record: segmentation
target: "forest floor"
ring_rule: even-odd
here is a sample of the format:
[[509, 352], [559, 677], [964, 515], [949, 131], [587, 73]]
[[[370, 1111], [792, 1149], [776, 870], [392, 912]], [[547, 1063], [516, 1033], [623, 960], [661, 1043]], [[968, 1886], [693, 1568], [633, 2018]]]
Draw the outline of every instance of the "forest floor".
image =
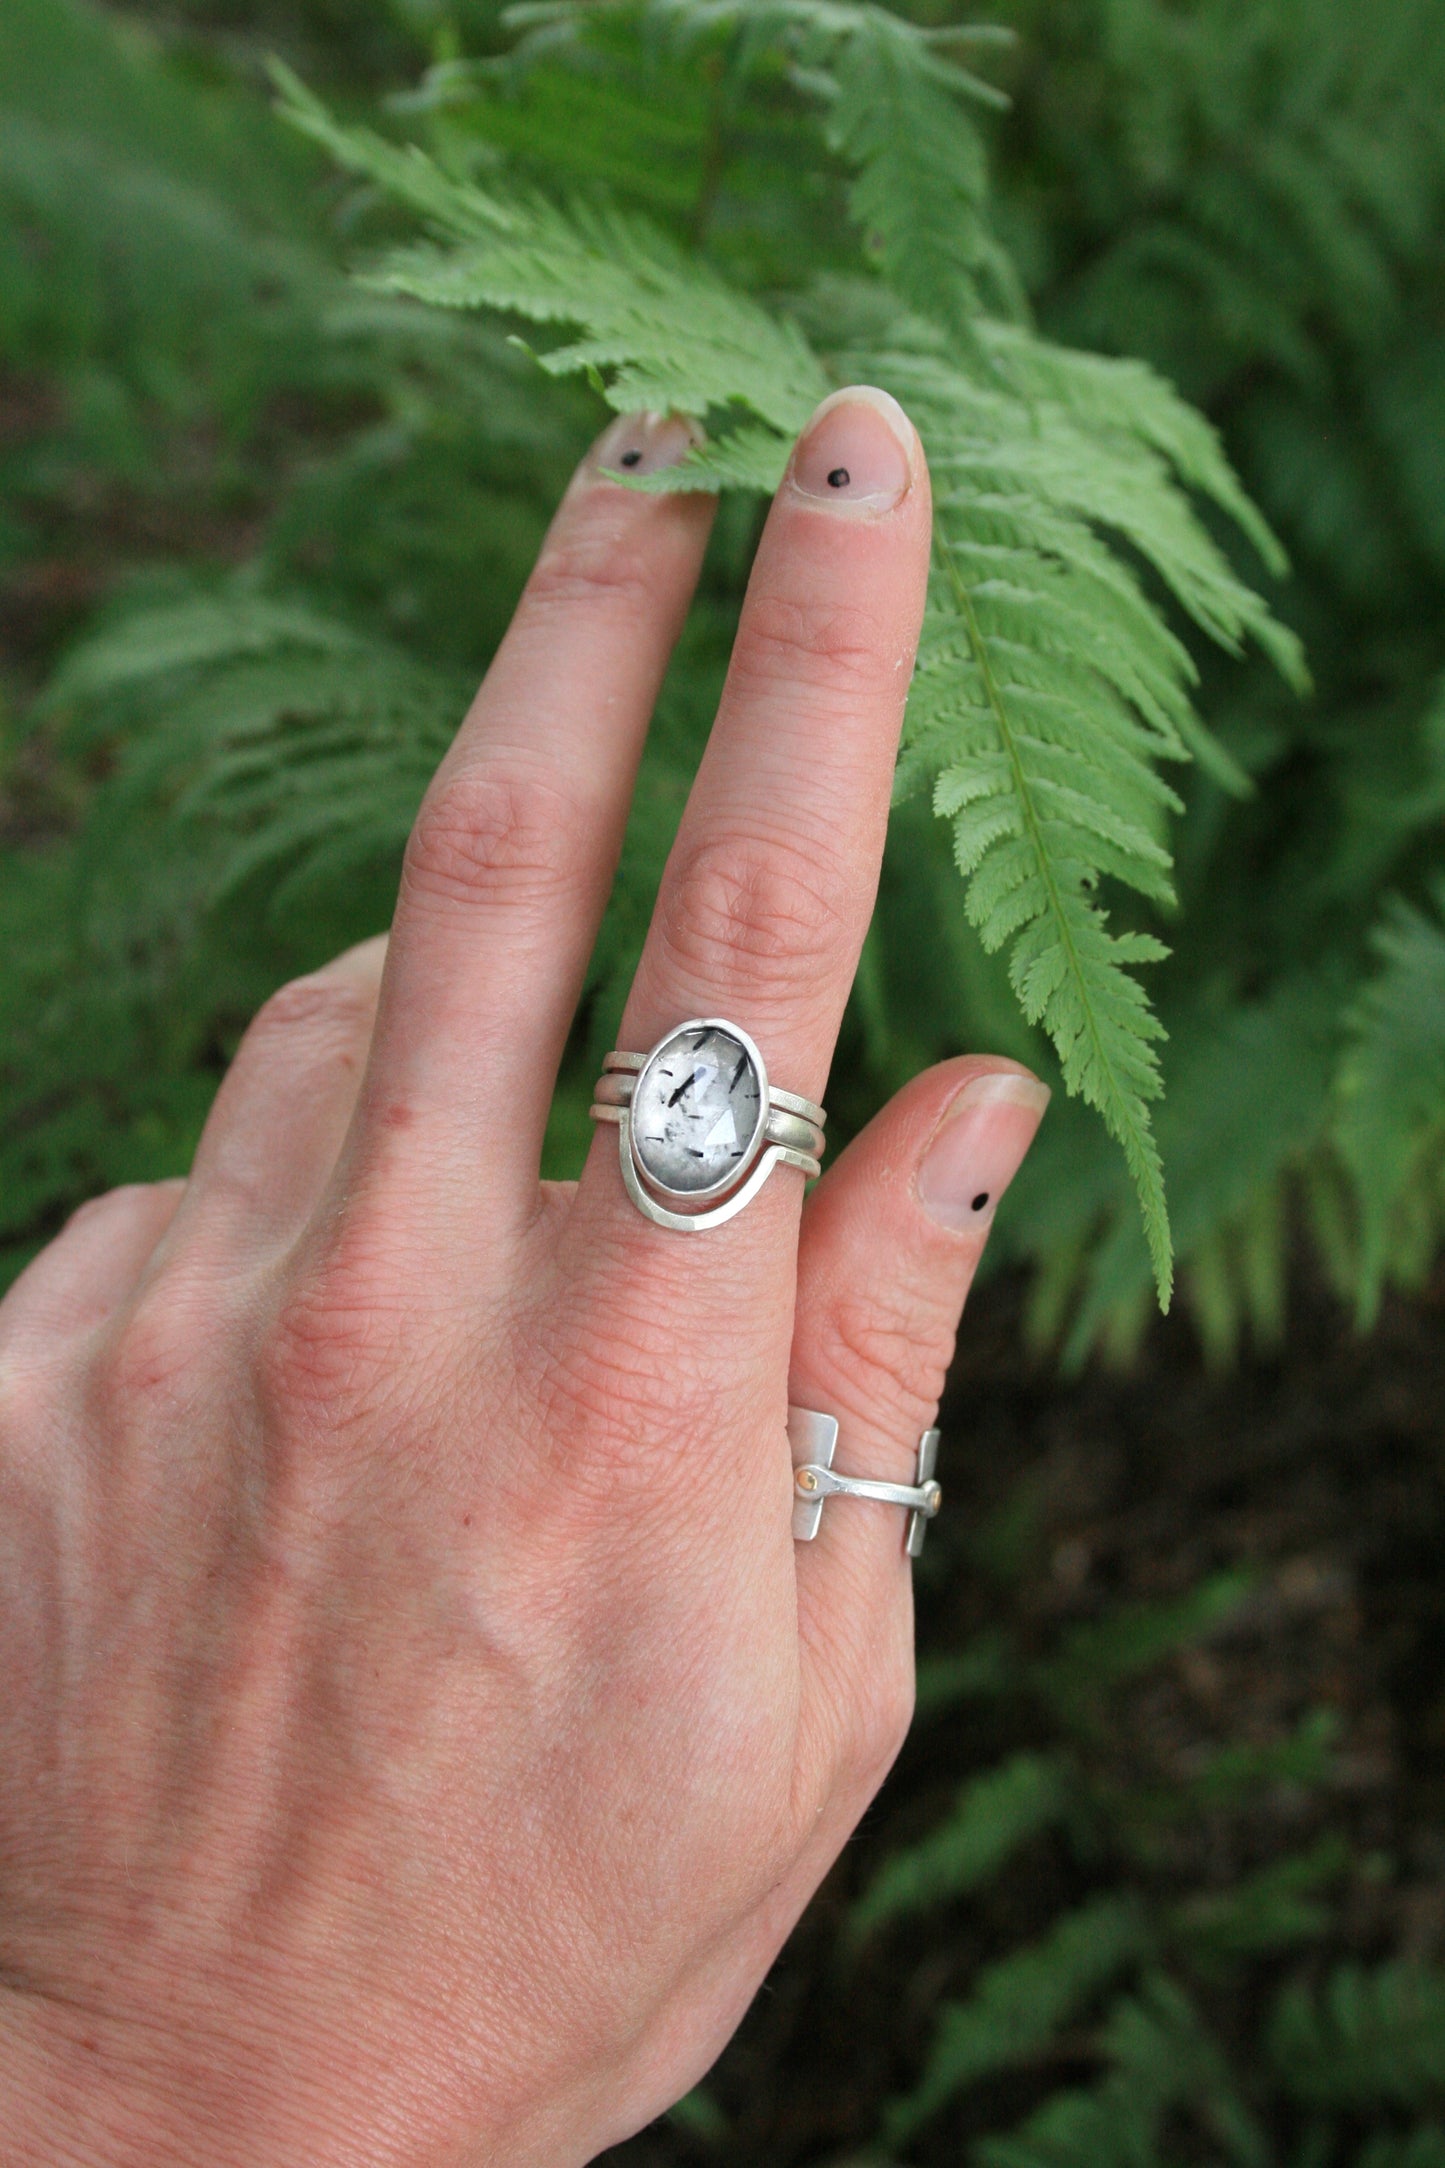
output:
[[[1219, 1569], [1252, 1569], [1251, 1593], [1225, 1629], [1179, 1651], [1111, 1705], [1122, 1783], [1190, 1768], [1219, 1746], [1276, 1743], [1311, 1712], [1327, 1711], [1335, 1732], [1327, 1784], [1305, 1788], [1280, 1783], [1241, 1815], [1191, 1822], [1173, 1841], [1194, 1853], [1166, 1863], [1182, 1887], [1218, 1887], [1329, 1832], [1345, 1840], [1352, 1866], [1330, 1937], [1329, 1955], [1445, 1957], [1445, 1277], [1420, 1304], [1394, 1307], [1365, 1341], [1323, 1295], [1298, 1299], [1283, 1352], [1217, 1376], [1202, 1367], [1187, 1323], [1161, 1324], [1132, 1376], [1093, 1372], [1071, 1383], [1021, 1361], [1017, 1289], [998, 1282], [980, 1291], [968, 1318], [943, 1420], [946, 1505], [918, 1579], [920, 1656], [938, 1658], [968, 1647], [1001, 1618], [1020, 1640], [1047, 1643], [1066, 1625], [1183, 1593]], [[666, 2120], [605, 2157], [610, 2168], [674, 2168], [703, 2159], [817, 2168], [853, 2159], [876, 2129], [883, 2102], [913, 2078], [939, 1996], [963, 1994], [981, 1959], [1040, 1934], [1061, 1905], [1059, 1866], [1041, 1855], [932, 1919], [901, 1923], [844, 1962], [839, 1932], [850, 1905], [886, 1855], [935, 1825], [963, 1776], [999, 1755], [994, 1719], [955, 1704], [919, 1721], [877, 1803], [799, 1927], [705, 2090], [721, 2112], [714, 2137]], [[983, 2127], [1006, 2125], [1073, 2072], [1053, 2068], [990, 2100]], [[914, 2140], [910, 2161], [960, 2163], [972, 2125], [966, 2111]], [[1254, 2023], [1247, 1992], [1237, 2022]]]

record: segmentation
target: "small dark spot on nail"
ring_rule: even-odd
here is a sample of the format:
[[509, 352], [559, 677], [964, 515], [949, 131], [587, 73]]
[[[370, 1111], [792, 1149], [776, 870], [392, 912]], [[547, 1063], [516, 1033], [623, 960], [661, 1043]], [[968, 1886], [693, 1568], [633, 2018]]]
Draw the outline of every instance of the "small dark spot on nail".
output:
[[841, 489], [849, 485], [851, 477], [848, 469], [841, 466], [830, 471], [827, 478], [830, 487]]
[[981, 1192], [973, 1199], [972, 1208], [976, 1213], [983, 1210], [989, 1202], [989, 1192]]
[[619, 465], [628, 468], [639, 466], [642, 456], [641, 450], [631, 449], [623, 453]]

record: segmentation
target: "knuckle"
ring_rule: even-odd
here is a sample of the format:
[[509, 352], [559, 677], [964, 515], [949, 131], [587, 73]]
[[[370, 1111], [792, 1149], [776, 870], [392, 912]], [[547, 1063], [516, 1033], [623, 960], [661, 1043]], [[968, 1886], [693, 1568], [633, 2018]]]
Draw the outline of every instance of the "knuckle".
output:
[[483, 907], [494, 904], [548, 911], [576, 888], [587, 858], [577, 849], [577, 838], [586, 825], [564, 791], [550, 781], [485, 765], [456, 771], [435, 783], [423, 804], [409, 840], [403, 868], [403, 893], [406, 898]]
[[62, 1232], [83, 1228], [131, 1209], [146, 1193], [147, 1186], [142, 1184], [126, 1184], [87, 1199], [73, 1209], [66, 1219]]
[[720, 985], [741, 977], [755, 990], [792, 998], [818, 982], [820, 968], [844, 952], [855, 917], [854, 883], [829, 849], [810, 850], [795, 839], [718, 835], [697, 844], [680, 865], [661, 913], [662, 941], [683, 972]]
[[617, 1304], [602, 1321], [577, 1321], [546, 1350], [543, 1393], [553, 1416], [546, 1429], [565, 1451], [569, 1480], [613, 1498], [618, 1487], [652, 1486], [671, 1452], [698, 1434], [692, 1382], [680, 1369], [677, 1353], [650, 1319]]
[[565, 536], [548, 542], [540, 555], [525, 591], [524, 610], [547, 618], [559, 611], [569, 620], [592, 607], [610, 613], [649, 615], [656, 604], [656, 571], [645, 550], [618, 536], [614, 521], [604, 527], [593, 527], [585, 523], [573, 524]]
[[744, 692], [802, 686], [849, 700], [900, 690], [895, 639], [890, 643], [883, 626], [853, 600], [846, 605], [777, 595], [753, 597], [740, 625], [729, 673], [733, 690]]
[[954, 1354], [954, 1326], [925, 1301], [912, 1305], [887, 1288], [873, 1287], [837, 1295], [815, 1316], [811, 1367], [818, 1370], [851, 1402], [862, 1407], [879, 1427], [909, 1439], [931, 1422]]
[[270, 996], [254, 1019], [249, 1036], [262, 1044], [275, 1037], [291, 1044], [299, 1034], [326, 1040], [339, 1039], [348, 1042], [369, 1031], [373, 1012], [373, 999], [363, 987], [348, 980], [316, 973], [288, 982]]
[[361, 1257], [352, 1246], [301, 1269], [280, 1299], [261, 1337], [256, 1359], [257, 1395], [274, 1433], [351, 1434], [375, 1417], [394, 1389], [409, 1335], [406, 1311], [392, 1269]]
[[62, 1235], [99, 1226], [103, 1228], [113, 1221], [122, 1226], [128, 1221], [149, 1216], [155, 1201], [165, 1196], [179, 1194], [185, 1187], [185, 1177], [175, 1177], [153, 1182], [135, 1182], [123, 1184], [84, 1201], [69, 1214], [61, 1231]]
[[138, 1297], [96, 1354], [95, 1385], [103, 1414], [126, 1426], [181, 1405], [195, 1391], [198, 1353], [211, 1339], [210, 1321], [199, 1317], [174, 1279], [163, 1277]]

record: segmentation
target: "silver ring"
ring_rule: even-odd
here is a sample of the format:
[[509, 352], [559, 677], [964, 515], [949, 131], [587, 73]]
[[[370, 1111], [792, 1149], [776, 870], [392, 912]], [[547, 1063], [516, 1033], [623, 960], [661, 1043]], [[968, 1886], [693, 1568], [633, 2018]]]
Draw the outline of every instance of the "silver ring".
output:
[[826, 1114], [817, 1103], [769, 1085], [764, 1059], [752, 1038], [741, 1027], [719, 1018], [699, 1018], [674, 1027], [646, 1055], [619, 1050], [607, 1053], [590, 1110], [592, 1120], [617, 1124], [623, 1184], [636, 1207], [654, 1223], [676, 1231], [693, 1232], [724, 1223], [748, 1204], [776, 1165], [789, 1165], [811, 1178], [819, 1174]]
[[840, 1428], [836, 1418], [792, 1405], [788, 1410], [788, 1429], [794, 1467], [793, 1539], [811, 1542], [818, 1534], [825, 1500], [831, 1496], [845, 1496], [904, 1507], [907, 1513], [903, 1546], [908, 1556], [915, 1559], [922, 1551], [927, 1524], [939, 1511], [943, 1493], [934, 1476], [940, 1433], [936, 1427], [923, 1433], [917, 1446], [914, 1484], [908, 1485], [876, 1479], [842, 1476], [832, 1468]]

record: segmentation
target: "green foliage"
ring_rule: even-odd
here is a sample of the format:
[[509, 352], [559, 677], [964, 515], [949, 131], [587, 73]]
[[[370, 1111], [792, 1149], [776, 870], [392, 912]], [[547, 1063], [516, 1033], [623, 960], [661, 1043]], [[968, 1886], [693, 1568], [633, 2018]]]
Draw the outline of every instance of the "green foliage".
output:
[[[1433, 11], [1419, 0], [1387, 0], [1367, 17], [1341, 0], [1217, 0], [1180, 12], [1142, 0], [1082, 0], [1062, 10], [1023, 3], [1008, 12], [1032, 61], [1016, 85], [1015, 122], [998, 137], [1012, 241], [1041, 268], [1032, 281], [1047, 328], [1068, 340], [1140, 353], [1209, 409], [1252, 493], [1291, 548], [1290, 616], [1308, 641], [1315, 696], [1291, 711], [1253, 673], [1205, 702], [1213, 726], [1256, 785], [1253, 799], [1231, 810], [1209, 787], [1192, 789], [1176, 849], [1181, 906], [1174, 956], [1157, 981], [1167, 1090], [1159, 1132], [1186, 1295], [1212, 1353], [1225, 1358], [1250, 1326], [1266, 1344], [1280, 1337], [1290, 1261], [1307, 1229], [1330, 1276], [1368, 1320], [1384, 1282], [1417, 1285], [1438, 1253], [1444, 1219], [1434, 1177], [1393, 1189], [1349, 1147], [1362, 1043], [1379, 1032], [1379, 1076], [1392, 1066], [1381, 1012], [1358, 999], [1374, 968], [1367, 929], [1395, 924], [1392, 890], [1413, 910], [1425, 909], [1443, 843], [1438, 627], [1442, 620], [1445, 399], [1438, 312], [1445, 188], [1445, 56]], [[1066, 1332], [1074, 1359], [1102, 1339], [1125, 1354], [1141, 1326], [1148, 1263], [1119, 1188], [1080, 1167], [1076, 1127], [1051, 1117], [1008, 1221], [1018, 1253], [1045, 1259], [1035, 1319], [1042, 1336]], [[1442, 1106], [1427, 1065], [1415, 1097], [1380, 1108], [1397, 1156], [1422, 1148]], [[1222, 1093], [1201, 1051], [1244, 1025], [1246, 1063]], [[1297, 1020], [1288, 1032], [1269, 1028], [1276, 1000]], [[1393, 1088], [1409, 1094], [1413, 1046]]]
[[[973, 1775], [932, 1829], [889, 1855], [852, 1907], [852, 1942], [948, 1905], [961, 1914], [956, 1946], [968, 1947], [1010, 1865], [1058, 1895], [1046, 1931], [985, 1962], [936, 2005], [917, 2073], [887, 2111], [880, 2136], [890, 2158], [902, 2159], [941, 2120], [967, 2102], [975, 2135], [963, 2156], [980, 2168], [1154, 2168], [1194, 2160], [1256, 2168], [1345, 2163], [1361, 2130], [1373, 2132], [1360, 2160], [1433, 2160], [1439, 2123], [1394, 2129], [1395, 2118], [1436, 2116], [1445, 2097], [1445, 1972], [1397, 1962], [1316, 1966], [1308, 1955], [1336, 1933], [1341, 1893], [1359, 1867], [1335, 1830], [1246, 1872], [1180, 1889], [1176, 1862], [1204, 1858], [1225, 1814], [1246, 1826], [1263, 1801], [1288, 1789], [1301, 1803], [1333, 1784], [1336, 1726], [1328, 1710], [1307, 1711], [1294, 1732], [1266, 1743], [1234, 1741], [1163, 1776], [1117, 1765], [1133, 1729], [1120, 1697], [1143, 1693], [1168, 1661], [1241, 1627], [1252, 1590], [1247, 1578], [1219, 1576], [1181, 1598], [1114, 1614], [1030, 1651], [1003, 1630], [923, 1678], [922, 1711], [934, 1723], [959, 1698], [1033, 1725], [1045, 1745], [1015, 1753]], [[1250, 1967], [1276, 1970], [1263, 2049], [1229, 2021], [1236, 1991]], [[1001, 2130], [1013, 2076], [1045, 2080], [1053, 2067], [1086, 2071], [1088, 2083], [1062, 2082], [1014, 2127]]]
[[[937, 545], [880, 898], [830, 1095], [841, 1137], [927, 1061], [995, 1046], [1065, 1083], [990, 1245], [1029, 1270], [1033, 1331], [1072, 1362], [1133, 1349], [1171, 1265], [1210, 1356], [1280, 1339], [1303, 1243], [1366, 1325], [1390, 1287], [1421, 1287], [1445, 1237], [1445, 341], [1445, 53], [1435, 0], [1001, 0], [992, 32], [927, 9], [778, 0], [427, 8], [380, 0], [155, 0], [156, 31], [80, 0], [7, 0], [0, 25], [0, 1269], [17, 1266], [86, 1194], [185, 1169], [218, 1076], [252, 1010], [278, 980], [386, 924], [415, 803], [499, 637], [570, 467], [611, 407], [677, 405], [708, 431], [687, 465], [636, 486], [725, 492], [698, 603], [665, 688], [548, 1139], [551, 1172], [575, 1166], [597, 1051], [609, 1043], [721, 680], [758, 518], [814, 399], [847, 380], [883, 382], [919, 421], [936, 486]], [[949, 1971], [909, 1983], [925, 2018], [882, 2137], [989, 2167], [1445, 2168], [1440, 1972], [1338, 1957], [1341, 1910], [1366, 1870], [1320, 1821], [1340, 1760], [1333, 1712], [1305, 1706], [1266, 1738], [1224, 1736], [1185, 1766], [1148, 1755], [1129, 1712], [1248, 1608], [1251, 1583], [1225, 1575], [1062, 1632], [1002, 1625], [922, 1669], [920, 1717], [967, 1739], [935, 1798], [857, 1898], [844, 1943], [851, 1965], [950, 1922]], [[973, 1569], [1005, 1581], [1028, 1534], [1023, 1513], [974, 1545]], [[318, 88], [283, 75], [290, 127], [271, 116], [258, 56], [274, 42]], [[722, 2112], [701, 2092], [673, 2112], [695, 2146], [727, 2144]], [[1251, 1833], [1280, 1798], [1300, 1810], [1272, 1851]]]
[[1445, 1974], [1398, 1962], [1370, 1970], [1353, 1965], [1338, 1967], [1314, 1992], [1303, 1982], [1292, 1983], [1279, 1998], [1270, 2038], [1271, 2056], [1294, 2098], [1324, 2108], [1368, 2108], [1383, 2100], [1413, 2109], [1445, 2102]]
[[[690, 462], [638, 486], [767, 491], [814, 399], [849, 378], [893, 388], [921, 425], [936, 485], [937, 550], [883, 888], [834, 1091], [840, 1137], [920, 1062], [983, 1041], [1033, 1062], [1065, 1085], [994, 1241], [1034, 1270], [1033, 1329], [1077, 1362], [1095, 1345], [1127, 1356], [1179, 1251], [1183, 1286], [1211, 1354], [1281, 1333], [1300, 1232], [1367, 1321], [1387, 1283], [1419, 1284], [1445, 1228], [1441, 1084], [1424, 1001], [1445, 782], [1439, 698], [1445, 543], [1430, 464], [1445, 408], [1425, 275], [1437, 260], [1445, 166], [1439, 53], [1418, 0], [1388, 0], [1367, 35], [1343, 0], [1210, 0], [1184, 21], [1152, 0], [1011, 3], [994, 29], [833, 0], [645, 0], [458, 12], [384, 134], [340, 122], [284, 72], [287, 109], [322, 164], [197, 32], [167, 48], [72, 0], [13, 0], [4, 23], [0, 359], [57, 389], [1, 458], [0, 569], [89, 544], [97, 489], [117, 532], [101, 619], [59, 618], [80, 639], [8, 760], [23, 809], [1, 883], [67, 897], [59, 934], [16, 961], [10, 1009], [25, 1020], [0, 1051], [0, 1212], [20, 1255], [112, 1164], [106, 1128], [128, 1121], [52, 991], [103, 953], [133, 1050], [127, 1094], [185, 1149], [164, 1108], [201, 1103], [255, 987], [382, 923], [407, 818], [465, 684], [485, 664], [596, 403], [674, 405], [707, 425]], [[625, 984], [718, 680], [755, 525], [744, 503], [721, 522], [694, 628], [674, 668], [553, 1126], [554, 1167], [575, 1153], [589, 1059]], [[425, 48], [401, 19], [360, 8], [345, 30], [318, 4], [253, 20], [304, 54], [330, 36], [345, 83]], [[1284, 574], [1281, 531], [1297, 564], [1283, 631], [1239, 568]], [[167, 641], [190, 608], [216, 623], [211, 655], [180, 667]], [[312, 628], [265, 654], [246, 646], [246, 623], [275, 610]], [[44, 639], [12, 690], [23, 706], [49, 655]], [[1301, 700], [1303, 632], [1318, 689]], [[1089, 1106], [1124, 1149], [1101, 1150]], [[126, 640], [134, 676], [108, 674]]]
[[1147, 1949], [1147, 1933], [1137, 1906], [1127, 1898], [1102, 1897], [1060, 1917], [1038, 1943], [1022, 1947], [980, 1972], [968, 2002], [942, 2007], [928, 2063], [917, 2087], [887, 2120], [884, 2137], [897, 2148], [952, 2097], [991, 2074], [1032, 2058]]
[[[1100, 1111], [1135, 1177], [1160, 1298], [1167, 1300], [1172, 1268], [1162, 1178], [1146, 1104], [1159, 1090], [1156, 1022], [1130, 966], [1160, 960], [1163, 945], [1144, 931], [1110, 932], [1092, 892], [1102, 874], [1160, 903], [1172, 900], [1162, 816], [1180, 805], [1156, 767], [1209, 743], [1188, 702], [1191, 664], [1104, 535], [1111, 531], [1149, 563], [1204, 632], [1234, 650], [1251, 634], [1298, 680], [1297, 648], [1236, 576], [1191, 509], [1183, 487], [1204, 491], [1279, 560], [1207, 429], [1143, 369], [1066, 353], [986, 313], [974, 281], [996, 252], [985, 236], [983, 148], [948, 93], [979, 88], [911, 26], [876, 9], [799, 4], [751, 21], [750, 61], [766, 54], [765, 25], [828, 103], [831, 145], [858, 173], [848, 198], [896, 295], [889, 344], [877, 345], [880, 290], [832, 301], [833, 332], [854, 334], [837, 373], [881, 381], [904, 397], [929, 450], [938, 514], [938, 565], [908, 730], [904, 780], [935, 778], [936, 810], [950, 818], [970, 916], [990, 952], [1009, 946], [1011, 980], [1028, 1022], [1041, 1024], [1058, 1050], [1065, 1085]], [[791, 318], [765, 306], [639, 216], [483, 187], [366, 131], [338, 129], [295, 79], [282, 76], [289, 114], [306, 134], [424, 218], [440, 239], [391, 253], [369, 277], [379, 289], [450, 307], [485, 307], [581, 331], [539, 357], [548, 373], [588, 372], [615, 407], [673, 407], [721, 428], [720, 445], [658, 478], [652, 487], [775, 486], [790, 440], [830, 380]], [[553, 8], [549, 21], [585, 37], [579, 18]], [[731, 27], [725, 9], [706, 10], [708, 36]]]
[[1062, 1817], [1069, 1805], [1070, 1790], [1067, 1769], [1055, 1759], [1025, 1753], [968, 1781], [950, 1814], [920, 1845], [892, 1856], [853, 1913], [853, 1932], [861, 1937], [886, 1920], [923, 1909], [987, 1881], [1014, 1852]]
[[467, 681], [300, 604], [222, 592], [126, 613], [112, 630], [99, 633], [56, 674], [46, 703], [86, 716], [89, 733], [124, 733], [134, 749], [129, 763], [96, 803], [85, 841], [96, 880], [106, 878], [139, 816], [161, 799], [177, 829], [191, 828], [195, 857], [215, 838], [208, 860], [208, 901], [222, 906], [253, 882], [264, 882], [266, 912], [279, 920], [374, 864], [390, 868], [405, 843], [420, 795], [450, 741]]
[[1421, 1266], [1428, 1266], [1444, 1168], [1439, 1147], [1445, 1139], [1445, 929], [1438, 919], [1394, 898], [1370, 938], [1381, 967], [1364, 988], [1352, 1016], [1350, 1040], [1341, 1068], [1341, 1147], [1361, 1199], [1361, 1255], [1358, 1298], [1364, 1323], [1373, 1319], [1390, 1255], [1411, 1190], [1424, 1204], [1411, 1246]]

